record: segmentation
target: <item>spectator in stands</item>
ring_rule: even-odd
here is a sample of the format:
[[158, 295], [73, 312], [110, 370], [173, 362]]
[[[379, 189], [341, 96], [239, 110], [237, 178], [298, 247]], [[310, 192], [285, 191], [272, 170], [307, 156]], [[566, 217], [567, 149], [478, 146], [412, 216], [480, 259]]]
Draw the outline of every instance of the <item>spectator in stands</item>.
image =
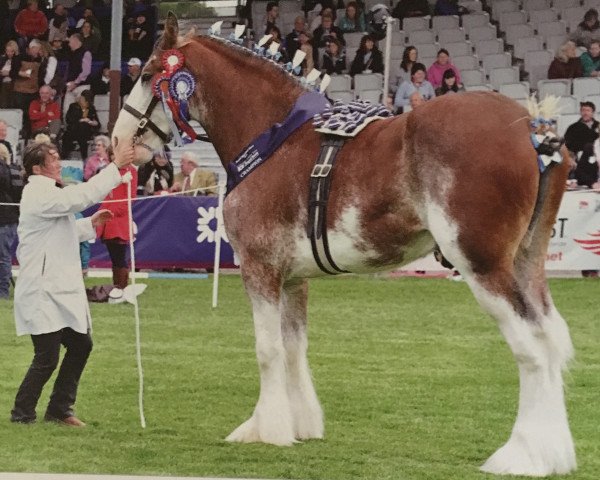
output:
[[27, 8], [20, 11], [15, 20], [14, 28], [19, 37], [19, 42], [22, 48], [34, 39], [40, 39], [45, 35], [48, 30], [48, 21], [43, 12], [38, 9], [38, 0], [27, 0]]
[[64, 81], [58, 70], [58, 61], [51, 46], [48, 42], [41, 42], [40, 54], [43, 60], [42, 61], [45, 65], [45, 74], [43, 80], [43, 85], [48, 85], [55, 91], [54, 94], [62, 94], [64, 87]]
[[271, 35], [272, 37], [263, 47], [268, 50], [273, 43], [279, 44], [278, 51], [281, 55], [277, 63], [287, 63], [289, 58], [285, 47], [283, 43], [283, 39], [281, 37], [281, 32], [277, 26], [273, 26], [268, 30], [267, 35]]
[[99, 21], [94, 14], [93, 9], [88, 7], [84, 9], [83, 16], [82, 18], [86, 21], [90, 22], [93, 28], [98, 31], [100, 30], [100, 23]]
[[[97, 236], [101, 238], [107, 249], [111, 260], [113, 277], [113, 285], [118, 288], [123, 289], [128, 285], [129, 269], [126, 256], [128, 243], [132, 240], [129, 234], [129, 226], [130, 220], [127, 201], [128, 195], [128, 184], [122, 183], [112, 190], [106, 197], [100, 206], [100, 210], [105, 209], [110, 211], [113, 215], [112, 220], [97, 227]], [[119, 169], [119, 174], [122, 176], [128, 173], [132, 176], [131, 185], [131, 194], [134, 199], [137, 195], [138, 171], [134, 166], [129, 165]], [[112, 152], [112, 148], [109, 144], [108, 150], [108, 154], [111, 161], [115, 161]], [[121, 200], [121, 202], [114, 202], [114, 200]]]
[[329, 15], [325, 15], [321, 17], [321, 25], [314, 30], [313, 35], [313, 45], [317, 48], [326, 48], [328, 42], [336, 38], [342, 45], [346, 45], [343, 36], [343, 32], [333, 24], [333, 17]]
[[306, 22], [303, 16], [300, 15], [295, 18], [294, 23], [294, 28], [291, 33], [287, 34], [285, 41], [285, 45], [289, 58], [292, 59], [300, 46], [300, 42], [299, 38], [301, 33], [306, 30]]
[[346, 59], [340, 43], [336, 38], [329, 42], [329, 43], [325, 52], [324, 52], [321, 70], [330, 75], [337, 74], [342, 74], [346, 69]]
[[129, 95], [133, 88], [141, 73], [142, 63], [140, 59], [133, 57], [127, 62], [128, 73], [121, 78], [120, 91], [121, 96]]
[[402, 60], [396, 69], [390, 82], [390, 92], [394, 95], [398, 88], [404, 81], [410, 82], [411, 78], [411, 71], [412, 67], [418, 60], [418, 50], [413, 46], [407, 46], [404, 50]]
[[67, 16], [67, 12], [62, 4], [59, 3], [55, 5], [54, 13], [49, 23], [48, 38], [48, 42], [51, 44], [56, 40], [62, 43], [67, 41], [68, 20]]
[[354, 76], [359, 73], [384, 73], [384, 68], [383, 57], [382, 53], [377, 46], [375, 41], [372, 35], [368, 34], [361, 37], [360, 45], [350, 69], [350, 75]]
[[263, 28], [265, 33], [266, 34], [270, 27], [275, 26], [277, 22], [279, 15], [279, 7], [276, 1], [269, 1], [266, 5], [266, 14], [262, 23]]
[[301, 65], [301, 75], [305, 76], [315, 67], [314, 62], [312, 42], [312, 38], [311, 34], [307, 31], [302, 31], [299, 37], [300, 45], [299, 49], [305, 53], [305, 57]]
[[574, 175], [578, 185], [594, 189], [600, 188], [599, 174], [600, 156], [600, 139], [597, 138], [593, 144], [593, 149], [588, 156], [585, 151], [577, 163], [574, 173]]
[[458, 4], [458, 0], [436, 0], [434, 11], [434, 15], [444, 16], [453, 15], [462, 15], [468, 12], [466, 8], [463, 7]]
[[396, 5], [392, 11], [392, 16], [395, 18], [402, 19], [408, 17], [416, 17], [430, 15], [430, 8], [427, 0], [400, 0]]
[[108, 65], [104, 64], [100, 72], [99, 72], [91, 79], [90, 86], [91, 91], [94, 95], [99, 95], [108, 94], [110, 89], [110, 79], [109, 75], [110, 69]]
[[346, 5], [345, 14], [339, 20], [338, 24], [340, 29], [343, 33], [360, 32], [366, 32], [366, 26], [364, 13], [360, 10], [356, 1], [351, 1]]
[[442, 81], [444, 73], [448, 70], [452, 70], [455, 75], [456, 81], [459, 87], [462, 86], [459, 69], [451, 63], [448, 50], [442, 48], [438, 51], [436, 60], [429, 68], [427, 72], [427, 80], [432, 84], [434, 88], [438, 88], [442, 86]]
[[88, 142], [98, 130], [99, 126], [99, 121], [96, 110], [93, 104], [92, 94], [90, 90], [85, 90], [79, 96], [76, 101], [70, 105], [66, 115], [66, 130], [63, 136], [62, 145], [62, 157], [67, 158], [73, 148], [74, 141], [79, 145], [81, 158], [86, 159], [88, 152]]
[[198, 168], [198, 157], [194, 152], [188, 151], [183, 153], [181, 160], [181, 172], [175, 175], [173, 184], [170, 190], [172, 192], [184, 192], [183, 195], [190, 196], [213, 196], [217, 194], [217, 181], [215, 173]]
[[579, 58], [581, 62], [583, 71], [583, 75], [586, 77], [598, 77], [600, 74], [600, 41], [596, 40], [591, 41], [587, 52], [584, 52]]
[[449, 69], [444, 72], [442, 79], [442, 83], [440, 87], [435, 90], [436, 96], [439, 96], [447, 94], [457, 93], [465, 90], [462, 85], [459, 86], [457, 78], [455, 72], [451, 69]]
[[5, 54], [0, 57], [0, 78], [2, 79], [0, 83], [0, 108], [13, 108], [15, 104], [14, 99], [12, 96], [13, 92], [14, 82], [17, 78], [18, 73], [20, 69], [20, 64], [21, 60], [19, 54], [19, 48], [17, 42], [12, 40], [5, 45]]
[[310, 31], [313, 32], [322, 24], [322, 17], [325, 16], [331, 16], [335, 21], [335, 14], [334, 10], [330, 7], [325, 7], [320, 10], [320, 11], [318, 15], [314, 17], [310, 25]]
[[82, 37], [83, 48], [90, 51], [93, 57], [97, 54], [100, 46], [101, 40], [101, 35], [100, 30], [94, 27], [88, 20], [84, 21], [80, 30], [80, 33]]
[[578, 57], [575, 43], [571, 41], [568, 41], [558, 48], [554, 59], [550, 65], [548, 71], [548, 79], [578, 78], [583, 76], [583, 72], [582, 65]]
[[[19, 206], [0, 205], [0, 300], [5, 300], [9, 298], [9, 292], [12, 275], [12, 259], [11, 248], [17, 237], [17, 229], [19, 213]], [[5, 145], [0, 144], [0, 203], [20, 203], [23, 186], [23, 181], [20, 169], [15, 165], [11, 164], [11, 155]]]
[[151, 161], [141, 166], [138, 172], [138, 195], [158, 195], [164, 193], [168, 193], [169, 189], [173, 186], [174, 174], [173, 164], [171, 162], [171, 154], [169, 148], [165, 144], [164, 151], [156, 151]]
[[14, 150], [10, 142], [6, 139], [8, 131], [7, 129], [7, 125], [6, 121], [0, 119], [0, 144], [5, 146], [9, 152], [10, 156], [10, 164], [14, 163]]
[[29, 106], [33, 99], [38, 95], [40, 86], [44, 84], [45, 74], [46, 76], [47, 60], [41, 54], [42, 47], [40, 41], [36, 40], [32, 40], [29, 45], [28, 54], [22, 57], [19, 70], [13, 88], [15, 106], [23, 111], [25, 135], [27, 138], [30, 125], [28, 117]]
[[66, 76], [66, 92], [63, 105], [63, 112], [68, 111], [69, 107], [82, 92], [89, 89], [90, 76], [92, 61], [92, 56], [90, 52], [84, 48], [81, 35], [77, 33], [70, 35], [68, 43], [69, 49], [67, 56], [68, 65]]
[[134, 24], [128, 29], [128, 45], [129, 51], [132, 55], [136, 55], [145, 59], [149, 57], [152, 51], [154, 40], [154, 32], [147, 21], [146, 12], [142, 11], [137, 16]]
[[416, 108], [425, 103], [425, 100], [419, 91], [415, 91], [410, 95], [409, 100], [409, 107], [408, 111], [414, 110]]
[[591, 102], [582, 102], [580, 105], [580, 112], [581, 118], [576, 122], [569, 126], [566, 131], [564, 136], [565, 140], [565, 144], [571, 156], [571, 165], [574, 170], [577, 162], [582, 156], [585, 151], [588, 157], [593, 154], [593, 144], [599, 136], [598, 131], [600, 124], [594, 117], [595, 111], [595, 104]]
[[578, 25], [575, 31], [570, 34], [569, 38], [578, 46], [582, 46], [589, 47], [592, 40], [600, 40], [600, 23], [598, 20], [598, 10], [591, 8], [584, 15], [583, 21]]
[[108, 149], [111, 144], [110, 138], [104, 135], [99, 135], [94, 138], [94, 152], [85, 162], [83, 175], [84, 181], [87, 181], [110, 163]]
[[35, 137], [38, 133], [43, 133], [48, 135], [54, 144], [61, 128], [60, 104], [53, 99], [54, 92], [49, 85], [42, 85], [39, 90], [39, 97], [31, 101], [29, 108], [29, 117], [30, 121], [31, 137]]
[[412, 66], [411, 73], [411, 81], [402, 83], [395, 94], [394, 105], [399, 111], [410, 104], [410, 97], [413, 92], [418, 91], [425, 101], [435, 97], [435, 92], [431, 83], [426, 80], [426, 70], [424, 65], [420, 63], [416, 63]]

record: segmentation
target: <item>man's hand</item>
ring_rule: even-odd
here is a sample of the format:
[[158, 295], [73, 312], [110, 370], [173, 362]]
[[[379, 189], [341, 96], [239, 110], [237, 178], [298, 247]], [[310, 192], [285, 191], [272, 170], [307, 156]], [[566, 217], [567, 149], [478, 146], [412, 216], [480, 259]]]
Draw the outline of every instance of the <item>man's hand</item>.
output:
[[132, 143], [127, 141], [119, 141], [114, 149], [114, 155], [115, 157], [114, 162], [118, 168], [122, 168], [132, 164], [134, 157], [134, 148]]
[[169, 190], [171, 192], [177, 192], [181, 191], [182, 187], [181, 183], [179, 182], [175, 182]]
[[106, 209], [102, 209], [97, 211], [91, 216], [92, 226], [95, 227], [102, 225], [107, 222], [113, 219], [115, 215], [111, 211]]
[[75, 82], [68, 82], [66, 85], [66, 87], [67, 91], [71, 92], [72, 91], [76, 88], [76, 86]]

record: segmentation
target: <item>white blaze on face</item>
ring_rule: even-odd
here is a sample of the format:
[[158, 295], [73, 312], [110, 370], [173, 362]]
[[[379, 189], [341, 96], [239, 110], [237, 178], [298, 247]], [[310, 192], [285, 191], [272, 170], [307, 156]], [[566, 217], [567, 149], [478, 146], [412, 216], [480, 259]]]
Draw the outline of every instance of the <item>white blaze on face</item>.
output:
[[[135, 135], [140, 121], [130, 113], [122, 109], [113, 130], [113, 146], [115, 137], [119, 138], [119, 142], [125, 139], [132, 139]], [[142, 84], [142, 82], [136, 82], [132, 91], [126, 101], [127, 104], [142, 114], [145, 113], [152, 99], [152, 95], [150, 83]], [[166, 133], [170, 132], [169, 126], [162, 106], [158, 103], [151, 114], [151, 119], [157, 126], [160, 129]], [[141, 141], [153, 150], [160, 150], [163, 146], [163, 142], [152, 130], [148, 129], [144, 133]], [[138, 145], [135, 149], [135, 164], [147, 163], [152, 157], [152, 152], [147, 148]]]

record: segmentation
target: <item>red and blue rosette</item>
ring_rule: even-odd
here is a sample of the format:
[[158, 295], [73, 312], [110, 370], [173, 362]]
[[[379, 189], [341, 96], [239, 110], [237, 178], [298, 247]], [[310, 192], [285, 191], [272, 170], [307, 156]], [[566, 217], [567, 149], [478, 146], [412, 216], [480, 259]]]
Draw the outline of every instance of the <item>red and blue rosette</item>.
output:
[[151, 83], [154, 96], [160, 99], [162, 98], [162, 93], [167, 94], [169, 91], [169, 86], [170, 78], [167, 74], [163, 73], [156, 73], [152, 79]]
[[179, 70], [172, 75], [169, 81], [169, 92], [172, 99], [179, 103], [180, 112], [180, 116], [185, 119], [189, 119], [189, 113], [188, 100], [193, 94], [195, 89], [196, 83], [194, 78], [190, 72], [186, 70]]
[[164, 51], [161, 58], [162, 65], [167, 74], [170, 75], [182, 68], [185, 60], [184, 55], [180, 51], [175, 49]]

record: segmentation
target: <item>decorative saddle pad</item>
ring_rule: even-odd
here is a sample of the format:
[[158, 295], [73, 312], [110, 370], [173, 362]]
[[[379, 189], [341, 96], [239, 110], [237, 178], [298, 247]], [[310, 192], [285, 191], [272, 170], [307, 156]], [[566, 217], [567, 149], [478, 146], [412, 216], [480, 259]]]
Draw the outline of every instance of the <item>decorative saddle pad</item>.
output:
[[322, 113], [314, 115], [313, 120], [313, 125], [316, 131], [322, 133], [347, 137], [354, 137], [371, 122], [392, 116], [392, 113], [382, 105], [375, 105], [365, 101], [357, 100], [346, 104], [338, 100], [332, 106], [328, 105]]

